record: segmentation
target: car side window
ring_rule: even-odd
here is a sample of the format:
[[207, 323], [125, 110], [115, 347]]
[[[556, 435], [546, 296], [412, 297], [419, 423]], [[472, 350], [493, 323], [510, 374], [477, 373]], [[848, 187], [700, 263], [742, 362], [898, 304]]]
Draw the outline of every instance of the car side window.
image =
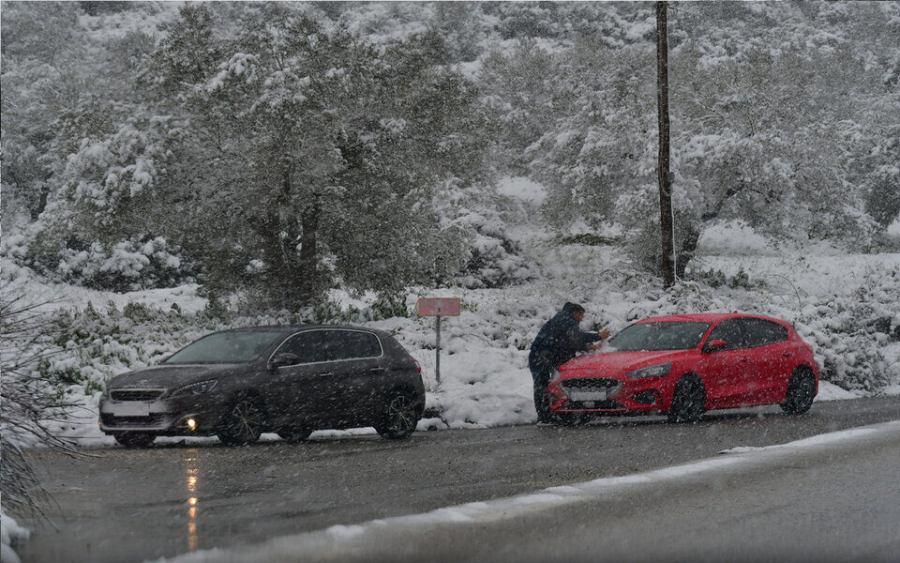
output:
[[329, 340], [325, 331], [317, 330], [302, 332], [292, 337], [279, 349], [277, 353], [286, 353], [295, 354], [299, 359], [299, 364], [322, 362], [333, 359]]
[[743, 319], [744, 329], [747, 339], [747, 346], [750, 347], [762, 346], [784, 341], [788, 339], [788, 330], [783, 326], [773, 322], [762, 319]]
[[728, 319], [719, 323], [711, 332], [707, 340], [707, 344], [714, 340], [719, 340], [724, 341], [728, 346], [722, 350], [730, 350], [739, 349], [745, 347], [744, 342], [744, 336], [739, 319]]
[[342, 331], [332, 331], [331, 339], [334, 344], [334, 358], [338, 360], [377, 357], [381, 355], [381, 346], [376, 336], [372, 333], [361, 331], [340, 330]]

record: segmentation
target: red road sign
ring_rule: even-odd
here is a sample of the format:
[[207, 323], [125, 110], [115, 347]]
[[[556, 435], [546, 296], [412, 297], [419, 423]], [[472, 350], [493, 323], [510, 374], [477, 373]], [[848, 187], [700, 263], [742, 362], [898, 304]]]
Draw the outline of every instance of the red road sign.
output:
[[416, 312], [421, 316], [460, 316], [460, 298], [419, 298], [416, 305]]

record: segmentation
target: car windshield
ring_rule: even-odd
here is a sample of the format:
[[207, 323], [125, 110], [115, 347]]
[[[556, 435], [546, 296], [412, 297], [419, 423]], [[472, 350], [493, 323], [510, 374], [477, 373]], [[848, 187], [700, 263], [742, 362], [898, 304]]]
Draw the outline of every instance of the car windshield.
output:
[[255, 361], [282, 333], [274, 331], [255, 331], [253, 332], [227, 332], [211, 334], [189, 345], [168, 358], [162, 363], [171, 364], [198, 363], [243, 363]]
[[609, 341], [609, 345], [617, 351], [653, 351], [682, 350], [696, 348], [710, 325], [709, 323], [697, 322], [659, 322], [655, 323], [640, 323], [629, 326]]

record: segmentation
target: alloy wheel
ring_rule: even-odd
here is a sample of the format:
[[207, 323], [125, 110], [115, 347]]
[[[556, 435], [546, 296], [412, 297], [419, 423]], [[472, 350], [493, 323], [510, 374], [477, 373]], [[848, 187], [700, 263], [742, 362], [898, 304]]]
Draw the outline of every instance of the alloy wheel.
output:
[[258, 405], [252, 399], [241, 399], [234, 404], [229, 412], [225, 426], [219, 436], [222, 441], [228, 444], [239, 445], [251, 443], [258, 440], [264, 425], [264, 414]]
[[388, 407], [387, 418], [388, 416], [388, 429], [392, 431], [399, 432], [409, 431], [415, 427], [416, 421], [415, 408], [411, 399], [406, 395], [398, 395], [391, 400]]

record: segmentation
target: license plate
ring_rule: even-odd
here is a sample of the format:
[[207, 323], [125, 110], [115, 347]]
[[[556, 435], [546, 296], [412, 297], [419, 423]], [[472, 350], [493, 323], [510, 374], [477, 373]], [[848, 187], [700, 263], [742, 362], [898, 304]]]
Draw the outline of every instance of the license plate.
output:
[[149, 410], [150, 404], [143, 402], [124, 402], [126, 403], [111, 404], [113, 416], [128, 417], [146, 417], [150, 415]]
[[607, 398], [607, 391], [585, 391], [583, 392], [574, 392], [570, 393], [570, 399], [574, 401], [605, 401]]

